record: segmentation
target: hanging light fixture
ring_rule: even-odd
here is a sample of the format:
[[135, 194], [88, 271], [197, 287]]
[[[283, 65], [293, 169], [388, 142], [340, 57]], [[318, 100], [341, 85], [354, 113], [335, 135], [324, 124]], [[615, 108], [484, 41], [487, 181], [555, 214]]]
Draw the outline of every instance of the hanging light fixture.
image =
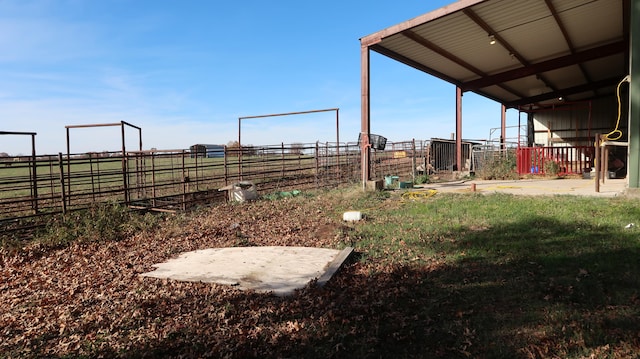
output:
[[496, 42], [495, 36], [491, 34], [489, 36], [489, 41], [490, 45], [494, 45]]

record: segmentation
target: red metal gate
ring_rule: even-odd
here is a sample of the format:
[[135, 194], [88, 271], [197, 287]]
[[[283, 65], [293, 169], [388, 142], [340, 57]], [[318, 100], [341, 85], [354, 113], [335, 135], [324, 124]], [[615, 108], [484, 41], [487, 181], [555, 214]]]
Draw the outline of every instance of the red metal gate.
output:
[[591, 167], [593, 166], [594, 148], [590, 146], [569, 146], [565, 147], [519, 147], [517, 150], [517, 166], [518, 174], [552, 174], [549, 172], [554, 172], [557, 174], [580, 174], [587, 170], [591, 172]]

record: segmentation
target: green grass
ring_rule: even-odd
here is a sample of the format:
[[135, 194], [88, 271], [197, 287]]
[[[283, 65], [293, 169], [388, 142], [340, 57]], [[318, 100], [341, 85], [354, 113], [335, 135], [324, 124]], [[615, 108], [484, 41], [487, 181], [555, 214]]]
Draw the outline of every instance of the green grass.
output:
[[[439, 194], [426, 200], [402, 203], [396, 207], [375, 207], [368, 211], [370, 220], [356, 226], [358, 240], [356, 250], [363, 253], [361, 261], [386, 265], [422, 277], [419, 287], [411, 289], [424, 296], [425, 303], [416, 308], [415, 316], [427, 318], [422, 324], [438, 328], [435, 333], [421, 332], [413, 340], [429, 343], [440, 341], [448, 356], [497, 357], [560, 357], [565, 358], [598, 357], [627, 357], [617, 355], [638, 347], [640, 340], [640, 235], [636, 227], [625, 230], [624, 226], [640, 219], [640, 205], [634, 200], [569, 197], [518, 197], [507, 195], [447, 195]], [[420, 298], [408, 294], [402, 301], [410, 303]]]

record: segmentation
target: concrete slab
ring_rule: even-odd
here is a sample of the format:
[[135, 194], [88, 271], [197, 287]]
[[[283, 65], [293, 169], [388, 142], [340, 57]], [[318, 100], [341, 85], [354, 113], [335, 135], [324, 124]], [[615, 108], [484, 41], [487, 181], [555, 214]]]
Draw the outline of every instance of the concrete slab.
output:
[[322, 248], [272, 246], [268, 247], [246, 247], [212, 248], [183, 253], [179, 257], [160, 264], [155, 264], [156, 270], [141, 275], [146, 277], [165, 278], [183, 281], [214, 283], [233, 286], [243, 290], [254, 290], [258, 292], [271, 292], [276, 295], [283, 296], [290, 295], [297, 289], [302, 288], [314, 279], [318, 279], [318, 285], [324, 285], [339, 268], [352, 252], [354, 248], [348, 247], [343, 250], [338, 250]]
[[477, 192], [486, 194], [491, 193], [506, 193], [518, 195], [572, 195], [602, 197], [613, 197], [625, 195], [627, 188], [627, 184], [626, 179], [607, 179], [605, 183], [601, 183], [599, 192], [595, 192], [595, 179], [583, 179], [566, 178], [562, 179], [534, 179], [493, 181], [475, 180], [428, 184], [420, 186], [420, 189], [427, 190], [431, 189], [441, 192], [457, 192], [461, 193], [468, 192]]

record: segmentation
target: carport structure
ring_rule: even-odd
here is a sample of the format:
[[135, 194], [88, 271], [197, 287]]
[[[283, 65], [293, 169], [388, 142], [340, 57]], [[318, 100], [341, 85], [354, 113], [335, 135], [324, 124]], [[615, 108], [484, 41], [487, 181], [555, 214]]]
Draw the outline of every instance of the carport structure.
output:
[[[461, 0], [449, 5], [361, 38], [361, 133], [366, 139], [370, 132], [370, 51], [376, 52], [455, 85], [456, 89], [456, 124], [457, 168], [462, 169], [461, 147], [463, 127], [462, 93], [471, 91], [502, 104], [501, 118], [501, 140], [505, 139], [506, 111], [510, 107], [526, 112], [570, 102], [588, 101], [603, 98], [615, 98], [618, 85], [625, 79], [629, 81], [627, 118], [622, 120], [628, 127], [624, 134], [629, 146], [628, 171], [628, 188], [640, 188], [640, 62], [640, 0]], [[366, 143], [362, 142], [362, 176], [363, 188], [370, 177], [370, 150]]]

